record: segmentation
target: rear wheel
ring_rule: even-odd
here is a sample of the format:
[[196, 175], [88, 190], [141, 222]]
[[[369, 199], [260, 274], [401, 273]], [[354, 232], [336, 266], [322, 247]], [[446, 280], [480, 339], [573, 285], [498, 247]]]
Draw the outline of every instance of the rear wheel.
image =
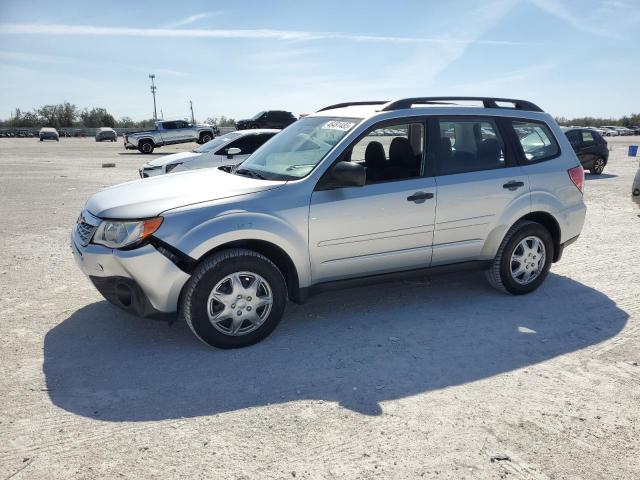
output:
[[287, 299], [287, 290], [283, 275], [270, 260], [254, 251], [242, 249], [231, 249], [214, 254], [197, 267], [187, 285], [182, 304], [182, 313], [187, 323], [195, 335], [206, 344], [220, 348], [237, 348], [251, 345], [267, 337], [275, 328], [283, 315]]
[[148, 154], [152, 153], [154, 149], [154, 145], [152, 141], [148, 140], [146, 140], [140, 142], [138, 148], [140, 152], [144, 154]]
[[603, 173], [604, 168], [606, 164], [603, 158], [600, 157], [595, 160], [593, 165], [590, 170], [591, 174], [599, 175]]
[[502, 243], [494, 260], [492, 267], [485, 273], [490, 284], [495, 288], [504, 292], [516, 295], [530, 293], [539, 287], [548, 274], [554, 254], [554, 246], [552, 237], [548, 230], [539, 223], [528, 221], [519, 221], [509, 230]]

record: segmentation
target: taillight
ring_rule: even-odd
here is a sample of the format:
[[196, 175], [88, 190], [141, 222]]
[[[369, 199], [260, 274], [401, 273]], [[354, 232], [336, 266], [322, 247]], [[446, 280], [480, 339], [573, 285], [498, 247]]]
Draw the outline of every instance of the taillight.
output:
[[583, 192], [584, 184], [584, 170], [581, 165], [572, 168], [568, 170], [568, 174], [572, 181], [581, 192]]

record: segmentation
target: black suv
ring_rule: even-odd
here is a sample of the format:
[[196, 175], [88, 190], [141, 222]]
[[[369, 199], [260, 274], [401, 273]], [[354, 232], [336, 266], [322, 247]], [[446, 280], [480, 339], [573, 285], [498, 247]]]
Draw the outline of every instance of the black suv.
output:
[[244, 119], [236, 121], [236, 129], [240, 130], [247, 129], [255, 129], [259, 128], [274, 129], [283, 129], [297, 120], [297, 119], [291, 112], [271, 110], [273, 111], [261, 111], [249, 119]]
[[600, 175], [603, 171], [608, 161], [609, 152], [606, 140], [595, 130], [586, 128], [572, 128], [565, 129], [565, 133], [576, 154], [584, 169], [588, 170], [593, 174]]

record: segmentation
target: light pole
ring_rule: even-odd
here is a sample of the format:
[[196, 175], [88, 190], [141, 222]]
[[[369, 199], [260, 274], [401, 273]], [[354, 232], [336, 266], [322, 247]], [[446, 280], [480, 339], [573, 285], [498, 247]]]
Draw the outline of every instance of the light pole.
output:
[[153, 96], [154, 110], [154, 121], [157, 121], [157, 117], [156, 100], [155, 93], [157, 88], [154, 83], [155, 75], [156, 74], [150, 74], [149, 77], [151, 80], [151, 86], [150, 88]]
[[192, 101], [190, 100], [191, 119], [193, 125], [194, 123], [195, 125], [195, 121], [194, 117]]

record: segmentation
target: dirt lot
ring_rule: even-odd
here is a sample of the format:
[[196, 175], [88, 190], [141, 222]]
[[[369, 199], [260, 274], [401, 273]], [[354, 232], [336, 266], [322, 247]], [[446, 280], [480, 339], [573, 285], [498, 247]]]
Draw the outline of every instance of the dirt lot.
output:
[[[436, 478], [506, 478], [637, 479], [640, 475], [640, 217], [629, 196], [637, 161], [626, 157], [626, 146], [639, 138], [611, 139], [612, 157], [602, 177], [587, 176], [586, 199], [589, 208], [584, 232], [538, 291], [519, 299], [494, 292], [479, 274], [456, 275], [322, 294], [303, 306], [290, 305], [285, 320], [269, 339], [251, 348], [235, 351], [211, 350], [196, 340], [182, 321], [173, 325], [132, 317], [106, 304], [76, 267], [67, 244], [68, 235], [86, 199], [99, 188], [136, 178], [136, 170], [148, 156], [123, 151], [122, 145], [77, 138], [41, 143], [34, 139], [0, 139], [0, 284], [0, 479], [105, 478]], [[158, 150], [159, 155], [192, 147], [183, 146]], [[115, 169], [101, 169], [102, 161], [116, 161]]]

